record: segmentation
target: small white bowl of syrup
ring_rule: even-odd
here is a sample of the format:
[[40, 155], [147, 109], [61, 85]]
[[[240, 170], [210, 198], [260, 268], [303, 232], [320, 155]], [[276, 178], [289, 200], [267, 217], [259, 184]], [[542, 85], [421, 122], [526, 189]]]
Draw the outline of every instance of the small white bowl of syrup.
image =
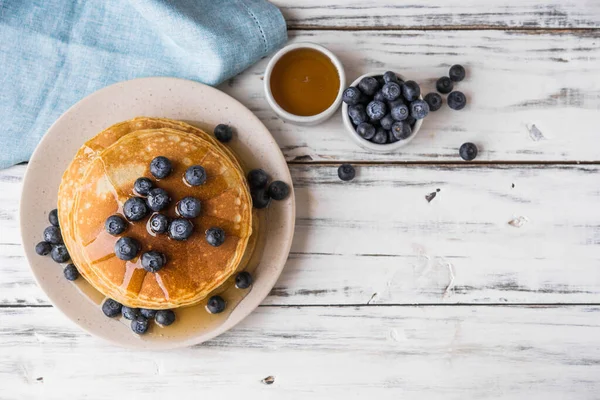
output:
[[286, 121], [300, 125], [314, 125], [325, 121], [335, 113], [342, 101], [342, 94], [345, 87], [345, 73], [342, 65], [338, 58], [330, 51], [324, 47], [313, 43], [296, 43], [287, 46], [278, 51], [272, 58], [266, 68], [264, 80], [264, 87], [268, 103], [278, 116]]

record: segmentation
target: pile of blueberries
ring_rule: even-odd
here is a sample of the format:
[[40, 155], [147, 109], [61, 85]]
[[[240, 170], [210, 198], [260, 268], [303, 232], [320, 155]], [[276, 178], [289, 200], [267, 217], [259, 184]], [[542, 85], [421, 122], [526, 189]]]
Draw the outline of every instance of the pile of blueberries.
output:
[[[59, 224], [57, 209], [54, 209], [49, 212], [48, 218], [51, 225], [44, 229], [43, 234], [43, 241], [36, 244], [35, 248], [36, 254], [43, 256], [50, 255], [53, 260], [57, 263], [66, 263], [71, 259], [63, 240]], [[70, 263], [65, 266], [63, 271], [65, 278], [70, 281], [74, 281], [79, 277], [79, 273], [75, 265]]]

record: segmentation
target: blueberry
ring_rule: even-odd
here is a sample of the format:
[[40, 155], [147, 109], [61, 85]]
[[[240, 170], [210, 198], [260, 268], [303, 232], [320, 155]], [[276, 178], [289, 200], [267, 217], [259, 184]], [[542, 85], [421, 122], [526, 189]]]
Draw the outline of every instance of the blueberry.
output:
[[175, 320], [175, 313], [171, 310], [158, 310], [155, 317], [155, 322], [162, 326], [168, 326], [172, 324]]
[[252, 278], [251, 274], [246, 271], [241, 271], [243, 272], [238, 273], [236, 277], [235, 278], [235, 284], [236, 288], [241, 289], [246, 289], [250, 287], [252, 283]]
[[233, 131], [231, 127], [225, 124], [220, 124], [215, 127], [214, 132], [215, 137], [221, 142], [225, 143], [231, 141], [231, 140], [233, 136]]
[[158, 156], [151, 161], [150, 167], [150, 171], [152, 175], [158, 179], [163, 179], [170, 175], [172, 171], [172, 165], [171, 161], [167, 158], [163, 156]]
[[467, 102], [466, 97], [462, 92], [458, 91], [453, 91], [455, 92], [450, 93], [447, 98], [448, 105], [451, 109], [456, 110], [460, 110], [464, 108]]
[[[148, 207], [145, 200], [140, 197], [130, 197], [125, 203], [123, 207], [123, 212], [126, 218], [131, 221], [137, 221], [143, 219], [148, 213]], [[157, 190], [156, 188], [152, 190]]]
[[412, 134], [412, 130], [410, 125], [405, 121], [398, 121], [393, 124], [391, 132], [396, 139], [401, 140], [407, 139]]
[[387, 108], [385, 103], [380, 101], [371, 101], [367, 106], [366, 111], [367, 115], [373, 120], [379, 120], [385, 116], [387, 112]]
[[201, 212], [201, 201], [191, 196], [187, 196], [180, 200], [177, 204], [176, 208], [179, 215], [185, 218], [195, 218], [199, 216]]
[[387, 142], [387, 132], [386, 130], [382, 128], [378, 128], [376, 134], [371, 141], [377, 144], [386, 144]]
[[358, 125], [363, 122], [367, 122], [367, 114], [365, 110], [365, 106], [362, 104], [357, 104], [348, 107], [348, 114], [354, 124], [354, 125]]
[[163, 268], [166, 263], [166, 259], [165, 255], [159, 252], [155, 251], [142, 252], [141, 261], [142, 266], [146, 271], [154, 273], [158, 271]]
[[376, 79], [378, 83], [380, 88], [386, 83], [383, 77], [383, 75], [378, 75], [374, 77]]
[[410, 102], [415, 100], [419, 97], [421, 92], [420, 89], [419, 85], [414, 81], [407, 81], [402, 84], [402, 94], [406, 100]]
[[217, 314], [222, 312], [225, 310], [226, 304], [225, 300], [222, 297], [218, 296], [213, 296], [208, 300], [206, 308], [209, 312], [213, 314]]
[[424, 99], [427, 103], [430, 111], [434, 112], [440, 109], [443, 103], [442, 97], [438, 94], [433, 92], [427, 94]]
[[149, 325], [148, 319], [142, 316], [137, 316], [136, 318], [131, 321], [131, 328], [133, 332], [139, 335], [145, 334], [147, 332]]
[[139, 315], [140, 311], [138, 308], [131, 308], [123, 305], [121, 311], [124, 318], [128, 320], [132, 320], [136, 318]]
[[64, 269], [63, 271], [64, 275], [67, 280], [72, 281], [76, 280], [79, 276], [80, 275], [78, 270], [77, 269], [74, 264], [68, 264]]
[[51, 257], [55, 262], [59, 263], [63, 263], [67, 262], [70, 258], [70, 256], [66, 247], [64, 244], [60, 244], [54, 246], [51, 251]]
[[269, 178], [267, 174], [264, 170], [260, 169], [254, 169], [249, 172], [247, 178], [248, 183], [251, 189], [261, 189], [266, 187]]
[[387, 130], [390, 130], [392, 125], [394, 122], [394, 120], [391, 114], [387, 114], [387, 115], [383, 117], [380, 121], [380, 123], [381, 127]]
[[190, 237], [193, 232], [193, 223], [186, 219], [180, 218], [178, 219], [174, 219], [170, 224], [168, 229], [168, 233], [170, 238], [178, 241], [182, 241], [186, 240]]
[[59, 227], [58, 213], [58, 209], [54, 209], [49, 212], [48, 217], [50, 224], [56, 227]]
[[361, 91], [363, 93], [368, 96], [374, 96], [377, 91], [378, 89], [379, 91], [379, 84], [376, 78], [368, 76], [369, 77], [366, 77], [362, 78], [358, 85], [358, 87]]
[[367, 140], [371, 139], [374, 135], [375, 135], [376, 131], [375, 127], [372, 124], [365, 122], [360, 124], [356, 127], [356, 132], [363, 138]]
[[388, 82], [383, 86], [382, 91], [383, 96], [389, 101], [392, 101], [398, 99], [402, 93], [402, 92], [401, 88], [399, 84], [395, 82]]
[[386, 71], [383, 75], [383, 79], [386, 83], [390, 82], [399, 83], [399, 79], [395, 73], [391, 71]]
[[192, 186], [199, 186], [205, 183], [207, 179], [206, 171], [202, 166], [197, 165], [191, 166], [186, 170], [185, 175], [185, 179], [188, 184]]
[[279, 201], [283, 200], [289, 196], [290, 190], [289, 186], [285, 182], [281, 181], [275, 181], [270, 184], [268, 188], [267, 193], [271, 199]]
[[127, 223], [121, 216], [117, 215], [112, 215], [106, 219], [105, 224], [105, 229], [107, 233], [114, 236], [118, 235], [124, 232], [127, 228]]
[[151, 216], [149, 223], [149, 227], [151, 231], [158, 234], [162, 234], [167, 232], [169, 224], [169, 218], [163, 214], [156, 213]]
[[388, 132], [387, 130], [388, 138], [387, 143], [394, 143], [400, 140], [394, 136], [394, 134], [390, 129]]
[[63, 239], [61, 233], [60, 228], [59, 228], [55, 226], [50, 226], [46, 228], [45, 229], [43, 233], [43, 240], [52, 244], [61, 244], [63, 243]]
[[146, 318], [150, 319], [154, 318], [157, 312], [158, 311], [144, 308], [140, 308], [139, 310], [141, 315]]
[[107, 298], [102, 305], [102, 310], [104, 314], [108, 317], [114, 317], [118, 316], [121, 312], [122, 306], [122, 304], [112, 299], [108, 298]]
[[142, 196], [147, 196], [149, 192], [153, 187], [154, 189], [154, 183], [151, 179], [144, 177], [139, 177], [134, 183], [134, 192], [139, 195]]
[[387, 100], [383, 94], [382, 90], [380, 90], [374, 95], [373, 100], [384, 102]]
[[462, 81], [465, 77], [466, 73], [464, 67], [460, 65], [457, 64], [452, 66], [449, 71], [449, 78], [454, 82], [458, 82]]
[[338, 177], [343, 181], [351, 181], [355, 176], [355, 168], [350, 164], [345, 163], [347, 164], [342, 164], [338, 169]]
[[255, 189], [251, 190], [251, 195], [253, 206], [254, 208], [261, 209], [266, 208], [269, 204], [271, 199], [265, 189]]
[[140, 245], [138, 241], [132, 238], [128, 237], [122, 237], [117, 240], [114, 246], [114, 251], [116, 256], [120, 259], [126, 261], [131, 260], [136, 257], [140, 250]]
[[36, 253], [41, 256], [45, 256], [49, 254], [52, 250], [52, 246], [49, 242], [43, 241], [36, 244], [35, 249]]
[[393, 108], [391, 108], [391, 117], [392, 117], [394, 121], [402, 121], [406, 119], [409, 115], [409, 111], [408, 106], [402, 103], [398, 102], [394, 104]]
[[413, 117], [409, 115], [406, 119], [405, 122], [407, 123], [413, 128], [416, 123], [416, 119]]
[[462, 145], [459, 150], [459, 155], [466, 161], [471, 161], [475, 159], [478, 153], [478, 150], [475, 144], [468, 142]]
[[447, 94], [451, 92], [453, 88], [453, 83], [450, 79], [450, 78], [444, 76], [444, 77], [439, 78], [437, 82], [436, 83], [436, 88], [439, 92], [443, 94]]
[[207, 242], [212, 246], [214, 247], [218, 247], [224, 243], [226, 237], [225, 233], [222, 228], [216, 227], [212, 227], [208, 229], [207, 229], [205, 233]]
[[171, 199], [169, 195], [164, 189], [160, 188], [153, 188], [149, 193], [147, 199], [147, 204], [149, 208], [153, 211], [159, 211], [163, 209], [168, 206], [171, 201]]
[[362, 96], [360, 90], [356, 87], [348, 87], [348, 88], [344, 90], [342, 97], [343, 102], [344, 102], [349, 105], [355, 105], [359, 103], [360, 101]]
[[427, 103], [423, 100], [416, 100], [412, 102], [410, 106], [411, 110], [411, 116], [416, 119], [422, 119], [426, 117], [428, 115], [429, 111], [429, 107]]

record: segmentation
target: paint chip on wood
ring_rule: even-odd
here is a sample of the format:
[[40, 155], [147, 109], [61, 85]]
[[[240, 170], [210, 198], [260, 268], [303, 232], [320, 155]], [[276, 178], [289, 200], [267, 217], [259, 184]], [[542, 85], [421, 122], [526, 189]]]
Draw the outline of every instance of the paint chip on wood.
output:
[[39, 377], [35, 380], [42, 383], [44, 382], [44, 378], [43, 377]]
[[378, 294], [379, 293], [375, 292], [368, 301], [367, 304], [367, 305], [371, 304], [371, 303]]
[[268, 376], [261, 381], [264, 384], [269, 385], [273, 384], [275, 380], [274, 376]]
[[514, 227], [519, 228], [529, 221], [527, 217], [523, 216], [519, 216], [519, 217], [513, 219], [508, 222], [508, 224]]
[[536, 126], [537, 125], [533, 124], [528, 129], [530, 137], [533, 141], [539, 141], [544, 140], [546, 139], [542, 133]]
[[439, 188], [434, 192], [432, 192], [426, 195], [425, 198], [428, 202], [431, 202], [436, 196], [439, 191], [440, 193], [440, 189]]

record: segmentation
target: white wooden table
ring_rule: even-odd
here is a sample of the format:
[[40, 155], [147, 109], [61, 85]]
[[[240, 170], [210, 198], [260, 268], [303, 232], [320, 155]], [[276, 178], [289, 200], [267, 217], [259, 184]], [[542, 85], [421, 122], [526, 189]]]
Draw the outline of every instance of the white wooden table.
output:
[[[269, 110], [262, 91], [263, 61], [221, 87], [254, 111], [270, 129], [289, 161], [297, 196], [297, 226], [292, 251], [281, 279], [263, 305], [238, 327], [205, 345], [170, 352], [142, 352], [120, 349], [87, 335], [52, 308], [43, 292], [35, 285], [19, 242], [17, 212], [24, 164], [0, 172], [0, 399], [161, 398], [222, 399], [237, 397], [257, 399], [595, 399], [600, 398], [600, 34], [600, 2], [596, 0], [276, 0], [288, 20], [291, 40], [321, 42], [341, 57], [350, 80], [372, 69], [394, 69], [420, 82], [425, 92], [433, 91], [435, 80], [456, 62], [467, 66], [468, 79], [459, 85], [471, 100], [467, 109], [456, 113], [445, 107], [427, 119], [416, 139], [402, 153], [382, 155], [363, 151], [346, 136], [339, 115], [319, 127], [305, 128], [283, 123]], [[465, 141], [473, 141], [481, 148], [477, 162], [467, 164], [458, 159], [457, 148]], [[354, 162], [359, 173], [352, 183], [341, 183], [335, 173], [341, 161]], [[439, 189], [436, 197], [428, 204], [424, 196]], [[524, 223], [518, 227], [508, 223], [515, 219]], [[262, 381], [272, 375], [272, 385]]]

